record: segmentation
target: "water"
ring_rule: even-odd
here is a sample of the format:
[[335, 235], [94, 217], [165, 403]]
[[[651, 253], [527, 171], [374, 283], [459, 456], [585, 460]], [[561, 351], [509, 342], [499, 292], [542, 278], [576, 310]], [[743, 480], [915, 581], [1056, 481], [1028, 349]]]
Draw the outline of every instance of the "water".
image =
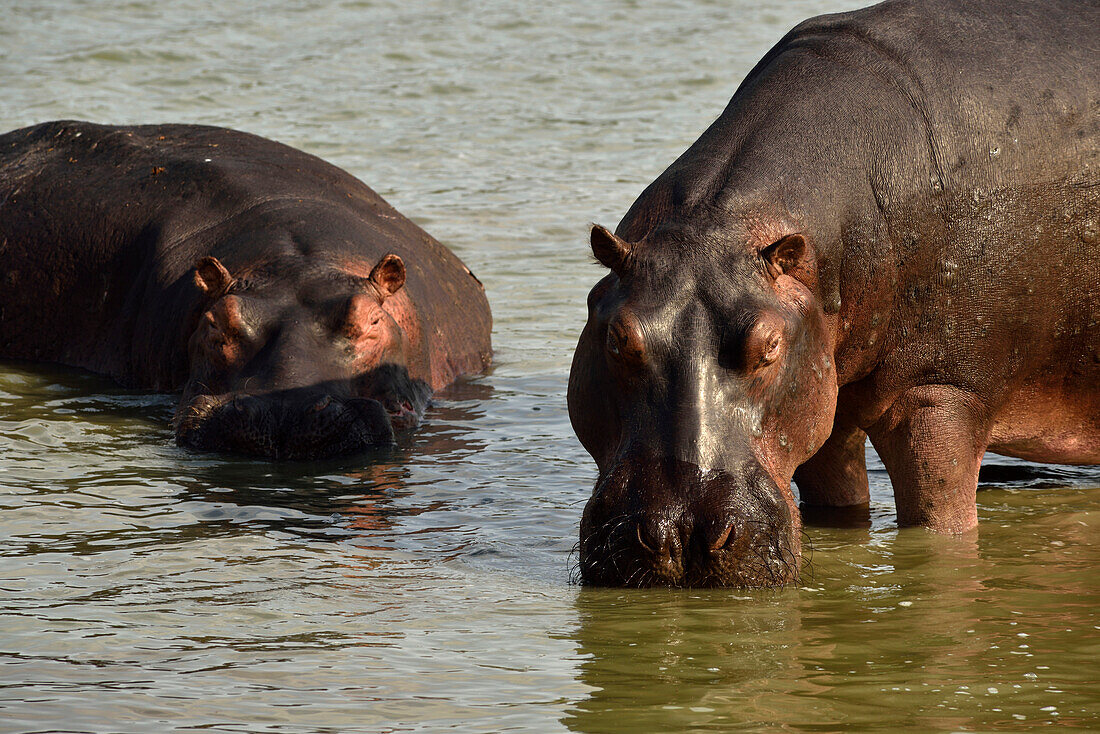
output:
[[307, 149], [353, 172], [456, 251], [486, 284], [495, 315], [495, 369], [438, 397], [423, 428], [392, 450], [349, 461], [289, 466], [193, 454], [174, 447], [167, 425], [173, 398], [122, 391], [97, 376], [12, 363], [0, 368], [0, 732], [105, 732], [676, 731], [994, 730], [1052, 726], [1082, 730], [1100, 728], [1098, 588], [1100, 473], [1070, 468], [999, 478], [979, 493], [980, 532], [958, 539], [896, 528], [886, 473], [873, 459], [870, 527], [808, 527], [812, 558], [804, 585], [776, 592], [583, 590], [569, 583], [579, 517], [596, 472], [569, 429], [564, 400], [568, 362], [584, 316], [584, 294], [600, 274], [585, 248], [588, 221], [614, 225], [636, 195], [713, 120], [754, 61], [798, 19], [854, 3], [808, 0], [766, 8], [745, 2], [588, 2], [455, 4], [429, 0], [265, 3], [53, 1], [5, 4], [0, 11], [0, 128], [65, 117], [122, 123], [188, 121], [239, 127]]

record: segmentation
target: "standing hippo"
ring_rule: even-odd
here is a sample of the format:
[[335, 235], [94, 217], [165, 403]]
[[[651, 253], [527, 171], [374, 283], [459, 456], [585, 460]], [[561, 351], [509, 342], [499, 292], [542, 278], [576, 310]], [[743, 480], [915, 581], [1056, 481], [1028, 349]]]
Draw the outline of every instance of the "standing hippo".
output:
[[417, 425], [430, 395], [463, 374], [482, 371], [490, 362], [490, 312], [481, 284], [455, 256], [355, 178], [313, 156], [263, 138], [226, 129], [186, 125], [118, 127], [61, 120], [0, 135], [0, 270], [5, 278], [0, 298], [0, 353], [1, 357], [51, 361], [107, 374], [128, 387], [183, 392], [174, 420], [177, 442], [184, 446], [282, 459], [320, 458], [351, 453], [392, 439], [394, 430]]
[[801, 523], [791, 480], [805, 505], [850, 506], [869, 502], [864, 447], [868, 435], [892, 477], [899, 524], [958, 534], [977, 525], [975, 494], [979, 466], [986, 451], [1042, 462], [1100, 464], [1100, 50], [1100, 3], [1075, 0], [902, 0], [804, 21], [786, 36], [752, 69], [718, 120], [637, 199], [613, 233], [596, 225], [590, 235], [595, 257], [611, 271], [588, 295], [589, 317], [576, 350], [569, 382], [569, 412], [575, 431], [598, 465], [599, 477], [581, 522], [580, 565], [584, 582], [609, 585], [772, 586], [798, 579]]

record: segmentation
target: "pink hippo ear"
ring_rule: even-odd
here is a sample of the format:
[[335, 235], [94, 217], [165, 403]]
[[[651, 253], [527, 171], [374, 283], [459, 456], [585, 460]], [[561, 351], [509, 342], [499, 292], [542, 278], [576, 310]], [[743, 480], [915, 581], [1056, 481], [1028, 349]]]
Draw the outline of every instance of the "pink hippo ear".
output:
[[401, 258], [394, 254], [386, 254], [373, 268], [368, 279], [375, 285], [383, 299], [387, 298], [395, 293], [404, 285], [406, 278], [406, 268]]
[[594, 255], [600, 263], [617, 273], [621, 271], [632, 249], [631, 245], [601, 225], [593, 225], [590, 234], [591, 246]]
[[212, 298], [217, 298], [227, 292], [235, 281], [228, 271], [216, 257], [208, 256], [199, 259], [195, 265], [194, 281], [198, 288]]
[[785, 236], [762, 250], [760, 254], [763, 259], [769, 273], [773, 279], [783, 274], [788, 274], [796, 277], [795, 271], [808, 268], [811, 257], [805, 238], [798, 233]]

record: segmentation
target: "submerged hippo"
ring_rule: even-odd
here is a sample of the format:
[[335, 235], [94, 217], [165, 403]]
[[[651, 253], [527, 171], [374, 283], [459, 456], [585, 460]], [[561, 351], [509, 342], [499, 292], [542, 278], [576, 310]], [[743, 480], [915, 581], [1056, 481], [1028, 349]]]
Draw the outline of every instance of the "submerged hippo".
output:
[[320, 458], [350, 453], [392, 440], [394, 430], [418, 424], [430, 394], [464, 374], [482, 371], [490, 362], [490, 312], [481, 284], [454, 255], [355, 178], [317, 158], [273, 141], [227, 129], [186, 125], [118, 127], [61, 120], [0, 135], [0, 270], [5, 278], [0, 297], [0, 353], [1, 357], [51, 361], [107, 374], [128, 387], [183, 392], [174, 420], [177, 440], [183, 446], [285, 459]]
[[814, 18], [797, 26], [753, 68], [717, 121], [637, 199], [613, 233], [596, 225], [590, 235], [595, 257], [611, 271], [589, 293], [589, 317], [576, 350], [569, 382], [569, 412], [575, 431], [598, 465], [599, 477], [581, 522], [580, 565], [584, 582], [614, 585], [780, 585], [798, 578], [801, 523], [791, 480], [805, 505], [850, 506], [869, 502], [863, 445], [868, 435], [892, 477], [899, 523], [956, 534], [976, 526], [976, 476], [985, 451], [1043, 462], [1100, 464], [1100, 45], [1100, 3], [1063, 0], [1035, 2], [891, 1], [860, 11]]

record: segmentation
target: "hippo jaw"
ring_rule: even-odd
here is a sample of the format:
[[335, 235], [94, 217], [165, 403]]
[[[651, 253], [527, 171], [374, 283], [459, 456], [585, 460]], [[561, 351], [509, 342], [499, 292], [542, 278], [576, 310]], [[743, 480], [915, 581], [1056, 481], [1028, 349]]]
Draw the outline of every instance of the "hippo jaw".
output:
[[397, 432], [418, 427], [432, 393], [425, 382], [410, 378], [403, 367], [385, 365], [356, 381], [354, 391], [344, 384], [327, 384], [262, 393], [197, 394], [180, 402], [174, 421], [177, 443], [186, 448], [259, 457], [272, 460], [315, 460], [350, 455], [393, 443]]
[[778, 587], [798, 580], [802, 529], [796, 508], [762, 467], [748, 464], [737, 471], [707, 471], [674, 459], [631, 456], [599, 479], [582, 517], [580, 532], [579, 561], [581, 582], [588, 585], [638, 587]]

